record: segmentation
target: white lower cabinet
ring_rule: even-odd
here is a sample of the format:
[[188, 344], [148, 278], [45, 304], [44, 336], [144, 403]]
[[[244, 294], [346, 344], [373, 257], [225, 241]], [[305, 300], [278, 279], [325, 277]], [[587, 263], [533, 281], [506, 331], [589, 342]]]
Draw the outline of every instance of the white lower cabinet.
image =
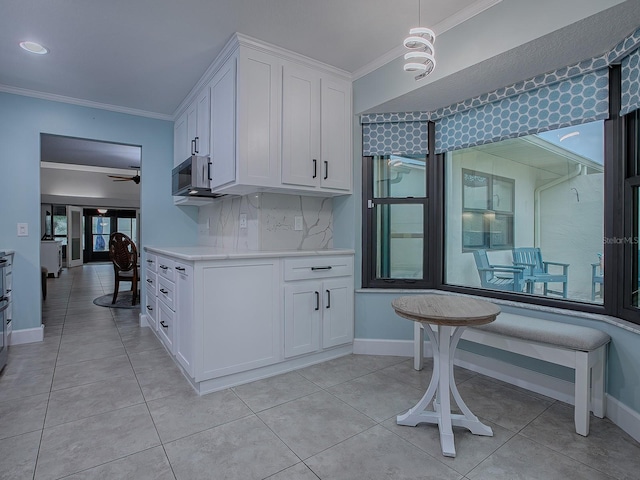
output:
[[171, 353], [175, 353], [174, 348], [174, 311], [169, 308], [166, 304], [159, 299], [157, 303], [158, 308], [157, 313], [158, 332], [160, 337], [165, 344], [167, 348]]
[[[285, 260], [284, 313], [284, 353], [286, 358], [309, 353], [353, 342], [353, 303], [354, 293], [351, 257], [332, 257], [326, 258], [313, 257]], [[320, 277], [324, 280], [306, 280]], [[288, 279], [296, 279], [296, 281], [285, 281]], [[346, 261], [350, 268], [344, 265]]]
[[157, 333], [198, 392], [205, 393], [273, 375], [352, 352], [353, 330], [353, 254], [308, 256], [291, 258], [271, 257], [207, 260], [190, 262], [158, 256], [157, 297], [152, 296], [151, 286], [147, 288], [147, 320], [152, 325], [157, 318]]
[[213, 262], [201, 267], [196, 267], [201, 276], [203, 289], [195, 295], [195, 316], [198, 333], [196, 348], [199, 352], [200, 361], [195, 370], [195, 380], [199, 381], [249, 370], [278, 362], [280, 355], [280, 316], [278, 260], [272, 259], [259, 261], [251, 260]]
[[176, 262], [175, 265], [175, 298], [174, 302], [175, 306], [175, 338], [174, 342], [175, 348], [175, 355], [177, 360], [189, 376], [194, 376], [194, 332], [193, 305], [194, 301], [193, 294], [194, 290], [193, 279], [193, 266], [189, 264]]

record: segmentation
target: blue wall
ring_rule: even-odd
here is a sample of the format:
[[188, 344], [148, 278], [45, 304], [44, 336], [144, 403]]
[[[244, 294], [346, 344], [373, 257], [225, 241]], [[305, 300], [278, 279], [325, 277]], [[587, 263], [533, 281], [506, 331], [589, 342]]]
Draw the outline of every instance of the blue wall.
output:
[[[173, 165], [173, 122], [130, 115], [4, 93], [0, 93], [0, 163], [1, 167], [0, 210], [0, 249], [13, 249], [16, 253], [13, 271], [14, 331], [39, 327], [41, 323], [40, 280], [40, 134], [45, 133], [132, 144], [142, 146], [141, 217], [142, 244], [193, 245], [197, 243], [197, 209], [193, 207], [174, 207], [170, 192], [170, 172]], [[17, 237], [17, 223], [29, 223], [29, 237]]]

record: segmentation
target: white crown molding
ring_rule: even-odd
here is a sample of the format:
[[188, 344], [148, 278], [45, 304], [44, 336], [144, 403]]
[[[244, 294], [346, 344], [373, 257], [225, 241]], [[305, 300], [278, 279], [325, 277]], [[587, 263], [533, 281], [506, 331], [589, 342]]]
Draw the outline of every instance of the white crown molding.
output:
[[216, 73], [227, 61], [232, 56], [242, 47], [251, 49], [273, 55], [285, 60], [291, 61], [322, 70], [330, 74], [339, 76], [348, 80], [352, 79], [351, 74], [348, 72], [310, 58], [282, 48], [238, 32], [236, 32], [225, 45], [220, 53], [210, 65], [191, 90], [176, 109], [172, 117], [174, 121], [178, 118], [195, 99], [197, 94], [203, 89]]
[[[461, 24], [503, 1], [501, 0], [477, 0], [477, 1], [443, 20], [437, 24], [431, 27], [437, 36]], [[407, 49], [400, 45], [366, 65], [356, 70], [352, 74], [352, 82], [374, 71], [392, 61], [403, 56]]]
[[43, 92], [41, 92], [0, 84], [0, 92], [36, 98], [63, 103], [116, 112], [137, 116], [169, 121], [173, 121], [173, 115], [163, 114], [125, 107], [107, 104], [81, 99]]

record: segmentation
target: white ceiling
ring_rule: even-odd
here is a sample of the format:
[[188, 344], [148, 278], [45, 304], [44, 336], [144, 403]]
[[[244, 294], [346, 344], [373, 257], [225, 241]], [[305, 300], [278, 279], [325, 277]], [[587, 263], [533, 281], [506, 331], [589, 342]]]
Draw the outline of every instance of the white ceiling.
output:
[[[302, 54], [353, 73], [365, 71], [372, 65], [380, 65], [379, 58], [392, 59], [409, 27], [415, 26], [418, 15], [418, 0], [93, 0], [71, 1], [32, 0], [0, 0], [0, 90], [27, 94], [35, 92], [69, 98], [170, 118], [234, 32], [239, 32]], [[430, 110], [603, 52], [640, 25], [640, 0], [628, 0], [598, 14], [530, 42], [443, 78], [428, 79], [423, 86], [375, 107], [379, 111]], [[439, 34], [500, 0], [422, 0], [421, 24], [433, 26]], [[22, 51], [17, 44], [26, 39], [40, 42], [51, 50], [48, 55], [38, 56]], [[495, 17], [492, 35], [507, 36], [517, 29], [517, 21], [527, 22], [527, 18], [505, 19], [495, 31]], [[502, 0], [501, 9], [494, 7], [487, 13], [508, 10], [517, 0]], [[569, 0], [556, 0], [575, 12], [575, 18], [584, 18]], [[602, 9], [620, 2], [614, 0], [602, 0]], [[549, 8], [550, 25], [556, 14]]]
[[[0, 0], [0, 85], [3, 85], [168, 115], [172, 114], [233, 34], [237, 31], [352, 72], [368, 64], [401, 44], [408, 28], [417, 22], [418, 0], [140, 0], [118, 1], [93, 0], [73, 1], [27, 0]], [[442, 22], [479, 0], [423, 0], [422, 19], [432, 25]], [[39, 56], [24, 52], [17, 45], [22, 40], [38, 41], [50, 50], [49, 55]]]

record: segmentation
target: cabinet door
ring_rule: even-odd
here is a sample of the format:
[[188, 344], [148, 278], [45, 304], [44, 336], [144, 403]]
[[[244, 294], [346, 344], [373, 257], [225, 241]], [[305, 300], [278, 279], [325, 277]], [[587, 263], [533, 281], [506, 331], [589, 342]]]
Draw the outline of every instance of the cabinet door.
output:
[[194, 331], [193, 306], [193, 266], [186, 264], [176, 263], [175, 268], [176, 276], [175, 291], [175, 354], [178, 361], [190, 376], [194, 377], [194, 368], [193, 364], [195, 344]]
[[351, 190], [352, 155], [351, 138], [351, 85], [347, 82], [341, 82], [323, 78], [321, 84], [321, 149], [322, 161], [319, 167], [320, 183], [323, 188], [346, 190]]
[[282, 126], [282, 183], [307, 186], [318, 186], [321, 173], [320, 144], [320, 77], [316, 71], [296, 65], [286, 63], [283, 69], [283, 103]]
[[196, 99], [196, 109], [195, 142], [195, 153], [201, 156], [205, 156], [209, 155], [210, 116], [210, 97], [208, 88], [204, 88], [203, 90]]
[[353, 287], [353, 276], [323, 281], [322, 286], [323, 303], [322, 334], [322, 347], [327, 348], [351, 342], [353, 339], [354, 308], [353, 303], [354, 292]]
[[284, 291], [284, 350], [285, 358], [317, 351], [320, 347], [320, 337], [319, 326], [322, 309], [321, 284], [317, 282], [298, 282], [285, 286]]
[[214, 191], [219, 187], [232, 183], [236, 180], [236, 59], [232, 57], [216, 74], [210, 83], [211, 111], [211, 123], [210, 127], [211, 141], [211, 187]]
[[173, 339], [174, 337], [174, 312], [161, 301], [157, 300], [157, 312], [158, 332], [161, 339], [166, 346], [170, 353], [175, 354]]
[[276, 262], [271, 261], [248, 261], [229, 264], [219, 263], [203, 267], [200, 300], [196, 297], [196, 307], [195, 316], [201, 321], [202, 329], [199, 333], [197, 357], [201, 356], [201, 365], [196, 366], [195, 380], [200, 381], [244, 371], [278, 362], [281, 358], [280, 334], [281, 330], [279, 273]]
[[193, 102], [187, 109], [187, 137], [188, 141], [187, 148], [189, 152], [187, 156], [195, 154], [195, 147], [196, 145], [195, 138], [197, 135], [197, 102]]
[[147, 316], [149, 325], [152, 329], [156, 330], [158, 329], [157, 316], [157, 299], [155, 289], [151, 287], [147, 287], [145, 290], [144, 306], [143, 310]]
[[276, 187], [280, 185], [281, 103], [282, 76], [280, 63], [277, 57], [267, 53], [249, 49], [241, 49], [237, 69], [237, 136], [238, 183], [266, 187]]
[[190, 154], [189, 147], [189, 140], [187, 128], [187, 112], [184, 112], [176, 121], [174, 125], [174, 167], [185, 161]]

